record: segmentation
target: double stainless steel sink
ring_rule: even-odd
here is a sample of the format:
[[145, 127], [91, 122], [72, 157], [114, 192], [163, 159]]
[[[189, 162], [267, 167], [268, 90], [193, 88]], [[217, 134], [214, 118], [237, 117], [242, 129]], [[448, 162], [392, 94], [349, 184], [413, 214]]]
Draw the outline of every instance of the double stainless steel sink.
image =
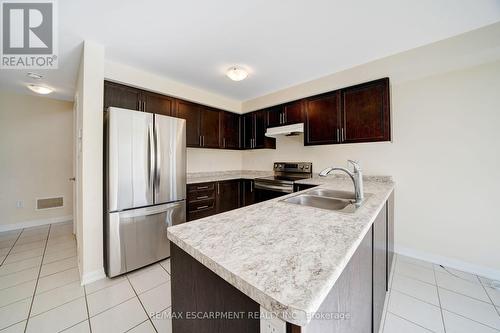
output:
[[353, 213], [360, 207], [361, 207], [366, 200], [371, 195], [366, 194], [364, 200], [356, 204], [355, 195], [353, 192], [322, 189], [314, 189], [304, 193], [281, 200], [288, 203], [306, 206], [342, 212], [345, 213]]

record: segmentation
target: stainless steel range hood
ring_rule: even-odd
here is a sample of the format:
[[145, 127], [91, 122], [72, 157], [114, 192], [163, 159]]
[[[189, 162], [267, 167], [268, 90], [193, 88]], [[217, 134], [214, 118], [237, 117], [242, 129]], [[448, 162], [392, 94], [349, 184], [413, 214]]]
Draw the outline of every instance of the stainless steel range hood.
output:
[[276, 137], [282, 135], [288, 136], [297, 135], [304, 132], [304, 124], [302, 123], [299, 123], [295, 124], [268, 128], [265, 134], [268, 137]]

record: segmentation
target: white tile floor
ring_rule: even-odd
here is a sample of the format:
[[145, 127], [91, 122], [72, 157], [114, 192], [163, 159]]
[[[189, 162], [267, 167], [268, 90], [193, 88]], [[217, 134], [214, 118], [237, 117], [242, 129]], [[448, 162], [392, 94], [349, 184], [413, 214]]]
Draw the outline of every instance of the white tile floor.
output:
[[72, 223], [61, 223], [52, 225], [9, 232], [0, 233], [0, 332], [94, 332], [171, 332], [171, 323], [167, 316], [155, 315], [170, 312], [170, 264], [168, 260], [111, 280], [105, 279], [83, 287], [80, 284], [76, 253], [76, 242], [72, 233]]
[[491, 333], [500, 332], [500, 291], [492, 288], [492, 281], [476, 275], [447, 268], [427, 262], [399, 255], [395, 259], [394, 269], [390, 283], [390, 291], [387, 297], [381, 333], [445, 332], [450, 333]]
[[[26, 229], [19, 231], [0, 233], [0, 333], [17, 332], [171, 332], [171, 323], [166, 314], [170, 311], [170, 264], [168, 260], [111, 280], [107, 279], [82, 287], [79, 278], [76, 255], [76, 243], [72, 234], [72, 224], [62, 223], [48, 226]], [[500, 291], [492, 288], [491, 280], [407, 257], [397, 255], [391, 280], [391, 289], [388, 295], [380, 333], [444, 332], [449, 333], [500, 332]]]

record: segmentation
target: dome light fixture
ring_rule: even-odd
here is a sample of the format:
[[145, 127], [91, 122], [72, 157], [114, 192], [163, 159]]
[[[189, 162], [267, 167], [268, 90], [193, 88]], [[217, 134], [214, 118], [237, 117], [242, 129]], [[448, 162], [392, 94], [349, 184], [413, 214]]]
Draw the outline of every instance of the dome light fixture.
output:
[[234, 81], [240, 81], [245, 79], [248, 75], [248, 71], [243, 68], [240, 66], [232, 66], [227, 70], [226, 75], [228, 78]]
[[37, 85], [33, 84], [29, 84], [27, 87], [32, 91], [38, 94], [40, 94], [44, 95], [49, 94], [53, 92], [53, 89], [50, 88], [45, 86]]

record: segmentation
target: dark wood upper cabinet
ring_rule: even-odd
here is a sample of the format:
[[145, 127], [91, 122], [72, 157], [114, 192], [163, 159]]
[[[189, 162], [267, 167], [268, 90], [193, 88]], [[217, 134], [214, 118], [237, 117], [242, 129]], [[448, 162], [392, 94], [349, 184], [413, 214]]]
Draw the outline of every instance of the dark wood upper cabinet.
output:
[[249, 113], [243, 115], [241, 119], [242, 125], [241, 124], [242, 132], [241, 136], [242, 138], [242, 147], [245, 149], [254, 149], [265, 148], [276, 149], [276, 139], [264, 136], [268, 126], [267, 111], [265, 110], [260, 110]]
[[253, 141], [255, 136], [255, 127], [254, 114], [252, 113], [246, 113], [248, 114], [244, 114], [241, 118], [241, 137], [242, 147], [245, 149], [252, 149], [254, 144], [253, 145]]
[[202, 107], [200, 114], [200, 123], [201, 147], [208, 148], [219, 148], [220, 123], [218, 110], [206, 107]]
[[304, 128], [304, 145], [310, 145], [333, 144], [340, 143], [340, 116], [341, 104], [340, 91], [337, 91], [310, 98], [305, 101], [305, 110], [306, 118]]
[[288, 103], [283, 106], [283, 124], [285, 125], [303, 122], [304, 118], [304, 100], [300, 100]]
[[389, 82], [388, 78], [382, 79], [342, 89], [342, 125], [343, 131], [342, 136], [343, 142], [347, 143], [385, 141], [391, 141], [390, 124]]
[[187, 147], [201, 147], [200, 122], [200, 118], [201, 106], [193, 103], [180, 100], [177, 100], [176, 107], [176, 117], [186, 119], [186, 143]]
[[254, 148], [273, 148], [273, 140], [275, 148], [275, 139], [269, 138], [264, 135], [267, 129], [267, 114], [265, 110], [262, 110], [254, 112], [253, 111], [254, 115], [255, 127]]
[[240, 179], [235, 180], [221, 181], [217, 182], [217, 196], [216, 194], [217, 202], [217, 213], [220, 213], [239, 208], [240, 206], [241, 194], [240, 183]]
[[154, 93], [144, 92], [142, 96], [142, 111], [169, 116], [175, 116], [175, 99], [170, 97]]
[[283, 125], [283, 107], [284, 106], [280, 105], [279, 106], [273, 107], [266, 109], [267, 113], [267, 119], [268, 127], [274, 127]]
[[127, 109], [140, 111], [142, 106], [141, 101], [141, 96], [142, 92], [138, 89], [122, 85], [107, 81], [105, 81], [104, 86], [104, 111], [109, 107], [115, 107]]
[[274, 127], [292, 124], [299, 123], [304, 121], [304, 100], [299, 100], [276, 106], [266, 109], [267, 115], [267, 127]]
[[240, 149], [240, 115], [231, 112], [221, 111], [220, 114], [220, 140], [219, 147], [226, 149]]

